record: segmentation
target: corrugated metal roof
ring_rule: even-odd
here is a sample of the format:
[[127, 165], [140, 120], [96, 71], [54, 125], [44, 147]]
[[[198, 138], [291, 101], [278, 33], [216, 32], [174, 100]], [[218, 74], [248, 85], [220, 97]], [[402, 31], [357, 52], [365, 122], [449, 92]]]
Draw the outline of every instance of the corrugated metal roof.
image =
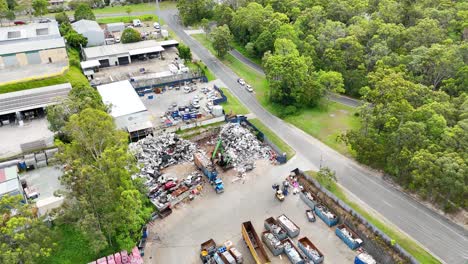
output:
[[102, 29], [96, 21], [88, 20], [80, 20], [71, 24], [74, 30], [81, 34], [85, 32], [92, 31], [103, 31]]
[[121, 54], [128, 55], [132, 50], [136, 50], [145, 48], [156, 47], [162, 47], [156, 41], [152, 40], [146, 40], [148, 41], [143, 41], [132, 43], [123, 44], [121, 43], [116, 44], [85, 48], [84, 51], [86, 59], [89, 60], [102, 57], [119, 55]]
[[97, 86], [97, 89], [101, 96], [104, 103], [112, 105], [111, 114], [114, 118], [139, 112], [146, 111], [147, 109], [137, 94], [134, 88], [128, 80], [124, 81], [116, 82], [103, 85]]
[[0, 94], [0, 115], [12, 113], [43, 107], [50, 105], [55, 104], [66, 97], [71, 89], [71, 84], [69, 83], [62, 84], [38, 88], [3, 94]]
[[[60, 33], [58, 27], [57, 21], [52, 21], [48, 23], [32, 23], [24, 25], [5, 27], [0, 27], [0, 45], [8, 43], [9, 40], [27, 39], [42, 38], [49, 38], [55, 36], [60, 38]], [[16, 34], [8, 34], [11, 32], [19, 32], [19, 35], [15, 33]], [[8, 35], [12, 36], [15, 35], [15, 38], [12, 39], [8, 37]], [[41, 36], [45, 31], [47, 34]]]
[[16, 54], [18, 53], [43, 50], [58, 48], [64, 48], [65, 44], [64, 40], [61, 36], [60, 38], [51, 39], [35, 40], [31, 40], [23, 42], [17, 43], [17, 42], [0, 45], [0, 55]]

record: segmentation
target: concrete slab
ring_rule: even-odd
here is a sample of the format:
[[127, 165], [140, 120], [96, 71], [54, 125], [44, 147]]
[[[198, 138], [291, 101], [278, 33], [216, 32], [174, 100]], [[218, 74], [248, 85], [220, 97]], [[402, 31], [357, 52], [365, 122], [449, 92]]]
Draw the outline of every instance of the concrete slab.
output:
[[48, 128], [48, 121], [44, 118], [40, 118], [38, 119], [34, 119], [30, 121], [25, 121], [24, 126], [21, 127], [15, 124], [0, 126], [0, 158], [4, 158], [19, 154], [22, 152], [20, 146], [22, 144], [27, 143], [38, 140], [45, 140], [47, 146], [53, 146], [53, 134]]
[[7, 68], [0, 70], [0, 84], [15, 81], [19, 81], [23, 79], [37, 78], [51, 75], [56, 74], [62, 72], [63, 68], [68, 66], [68, 62], [61, 62], [63, 63], [41, 64], [30, 65], [26, 65], [19, 67]]
[[39, 199], [43, 199], [47, 198], [52, 197], [54, 192], [64, 187], [60, 183], [59, 177], [63, 175], [63, 171], [55, 167], [45, 167], [37, 169], [21, 174], [19, 179], [24, 179], [27, 181], [28, 185], [37, 190], [40, 194]]
[[[145, 263], [200, 263], [199, 254], [200, 244], [212, 237], [219, 245], [227, 240], [231, 240], [236, 248], [240, 250], [243, 255], [246, 264], [255, 263], [241, 235], [241, 223], [247, 221], [252, 221], [258, 234], [264, 231], [263, 223], [265, 219], [271, 216], [276, 217], [284, 213], [301, 228], [300, 235], [293, 240], [296, 244], [298, 238], [306, 236], [324, 253], [326, 263], [352, 263], [356, 253], [349, 249], [334, 233], [334, 229], [327, 226], [319, 219], [314, 223], [308, 222], [304, 211], [308, 208], [298, 195], [288, 195], [284, 202], [280, 202], [274, 197], [274, 193], [271, 187], [273, 183], [280, 183], [295, 166], [292, 162], [282, 166], [273, 166], [264, 161], [259, 161], [254, 171], [248, 174], [245, 180], [232, 182], [235, 178], [231, 175], [222, 175], [226, 191], [218, 196], [209, 185], [205, 187], [202, 195], [192, 202], [178, 206], [171, 215], [164, 219], [155, 221], [154, 225], [151, 227], [147, 245], [145, 249]], [[272, 263], [290, 263], [285, 254], [280, 257], [273, 257], [270, 251], [266, 248]]]

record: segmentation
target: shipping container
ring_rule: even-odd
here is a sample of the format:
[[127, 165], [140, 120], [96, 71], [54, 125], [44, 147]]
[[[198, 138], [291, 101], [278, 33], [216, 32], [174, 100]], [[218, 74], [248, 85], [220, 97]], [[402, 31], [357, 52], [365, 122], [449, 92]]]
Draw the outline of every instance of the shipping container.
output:
[[322, 205], [316, 205], [314, 209], [314, 211], [318, 217], [322, 219], [329, 227], [336, 225], [338, 222], [338, 216], [335, 214], [331, 212], [330, 212], [328, 208]]
[[302, 192], [301, 190], [300, 196], [301, 200], [303, 200], [312, 210], [314, 209], [316, 205], [319, 201], [315, 194], [312, 193], [308, 191], [304, 190]]
[[324, 259], [324, 255], [323, 254], [307, 237], [304, 237], [298, 240], [298, 246], [302, 251], [306, 257], [310, 260], [315, 264], [317, 264], [322, 263]]
[[280, 240], [282, 240], [286, 238], [287, 237], [287, 233], [286, 230], [284, 230], [275, 218], [271, 217], [270, 217], [266, 219], [264, 223], [264, 226], [266, 230], [271, 232]]
[[283, 214], [278, 217], [277, 220], [280, 225], [287, 233], [289, 237], [293, 238], [299, 235], [300, 231], [300, 228], [291, 220], [285, 215]]
[[273, 234], [269, 231], [266, 231], [262, 232], [262, 240], [270, 251], [271, 251], [274, 256], [277, 256], [283, 253], [284, 252], [284, 248], [283, 245], [279, 239]]
[[335, 233], [347, 246], [353, 250], [354, 250], [361, 246], [363, 242], [355, 232], [345, 224], [341, 224], [335, 229]]

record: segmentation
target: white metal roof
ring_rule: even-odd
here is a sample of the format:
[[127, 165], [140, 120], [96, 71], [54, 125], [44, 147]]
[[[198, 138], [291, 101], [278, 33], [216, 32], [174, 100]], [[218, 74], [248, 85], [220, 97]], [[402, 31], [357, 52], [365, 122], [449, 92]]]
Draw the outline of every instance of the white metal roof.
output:
[[[44, 38], [57, 37], [59, 39], [60, 35], [57, 21], [52, 21], [47, 23], [31, 23], [24, 25], [13, 26], [7, 27], [0, 27], [0, 44], [7, 43], [11, 40], [25, 39]], [[14, 34], [9, 34], [9, 32], [18, 32]], [[11, 36], [14, 35], [14, 37]]]
[[80, 20], [71, 24], [74, 30], [81, 34], [85, 33], [83, 32], [94, 31], [98, 31], [102, 32], [103, 31], [102, 29], [96, 21], [88, 20], [83, 20], [85, 19], [81, 20]]
[[162, 47], [154, 40], [147, 40], [133, 43], [129, 43], [125, 44], [119, 43], [116, 44], [99, 46], [86, 48], [84, 49], [84, 53], [87, 60], [90, 60], [110, 56], [121, 55], [129, 55], [130, 51], [141, 49], [153, 47]]
[[71, 83], [65, 83], [63, 84], [55, 85], [31, 89], [15, 92], [0, 94], [0, 115], [14, 113], [19, 111], [23, 111], [37, 108], [44, 107], [55, 104], [67, 96], [71, 89]]
[[101, 96], [104, 103], [112, 106], [111, 110], [111, 114], [114, 118], [139, 112], [148, 110], [140, 99], [130, 82], [127, 80], [125, 81], [116, 82], [103, 85], [97, 86], [97, 89]]
[[164, 41], [157, 42], [159, 43], [157, 44], [163, 47], [168, 46], [177, 45], [180, 43], [176, 40], [166, 40]]
[[58, 48], [64, 48], [65, 44], [64, 40], [61, 36], [60, 38], [51, 39], [35, 40], [30, 40], [23, 42], [14, 42], [2, 45], [0, 45], [0, 55], [15, 54], [24, 52], [44, 50]]
[[146, 54], [151, 53], [165, 51], [163, 50], [165, 49], [160, 46], [155, 46], [151, 47], [145, 48], [130, 50], [129, 53], [131, 55], [135, 55]]
[[82, 69], [86, 69], [100, 66], [101, 65], [99, 61], [97, 60], [90, 60], [88, 61], [84, 61], [80, 63]]

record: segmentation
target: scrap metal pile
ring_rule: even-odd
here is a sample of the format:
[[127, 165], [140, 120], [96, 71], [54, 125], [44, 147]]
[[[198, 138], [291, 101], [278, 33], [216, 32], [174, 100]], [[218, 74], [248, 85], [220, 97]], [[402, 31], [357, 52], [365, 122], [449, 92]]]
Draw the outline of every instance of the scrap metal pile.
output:
[[193, 161], [193, 154], [196, 150], [196, 146], [191, 142], [180, 138], [176, 135], [172, 133], [165, 133], [155, 137], [149, 136], [135, 143], [131, 143], [129, 147], [130, 152], [134, 154], [138, 161], [138, 163], [143, 165], [139, 173], [133, 176], [145, 179], [145, 184], [149, 189], [148, 195], [153, 204], [161, 211], [181, 201], [183, 198], [182, 194], [196, 187], [202, 180], [202, 176], [199, 172], [195, 172], [187, 176], [186, 179], [178, 179], [169, 175], [163, 175], [160, 170], [169, 166]]
[[269, 241], [267, 242], [276, 249], [282, 249], [284, 246], [281, 242], [276, 236], [271, 233], [264, 233], [265, 240]]
[[303, 260], [300, 254], [292, 244], [288, 241], [287, 240], [284, 244], [284, 249], [286, 253], [289, 257], [292, 263], [301, 263], [302, 259]]
[[323, 216], [324, 214], [327, 218], [332, 219], [336, 218], [336, 216], [332, 213], [330, 212], [328, 208], [322, 205], [317, 205], [317, 207], [321, 212], [322, 210]]
[[271, 159], [275, 154], [273, 150], [268, 146], [265, 145], [257, 139], [255, 135], [251, 133], [251, 131], [237, 123], [228, 123], [222, 127], [220, 135], [225, 153], [228, 154], [235, 169], [240, 172], [244, 172], [253, 169], [254, 161], [260, 159]]

